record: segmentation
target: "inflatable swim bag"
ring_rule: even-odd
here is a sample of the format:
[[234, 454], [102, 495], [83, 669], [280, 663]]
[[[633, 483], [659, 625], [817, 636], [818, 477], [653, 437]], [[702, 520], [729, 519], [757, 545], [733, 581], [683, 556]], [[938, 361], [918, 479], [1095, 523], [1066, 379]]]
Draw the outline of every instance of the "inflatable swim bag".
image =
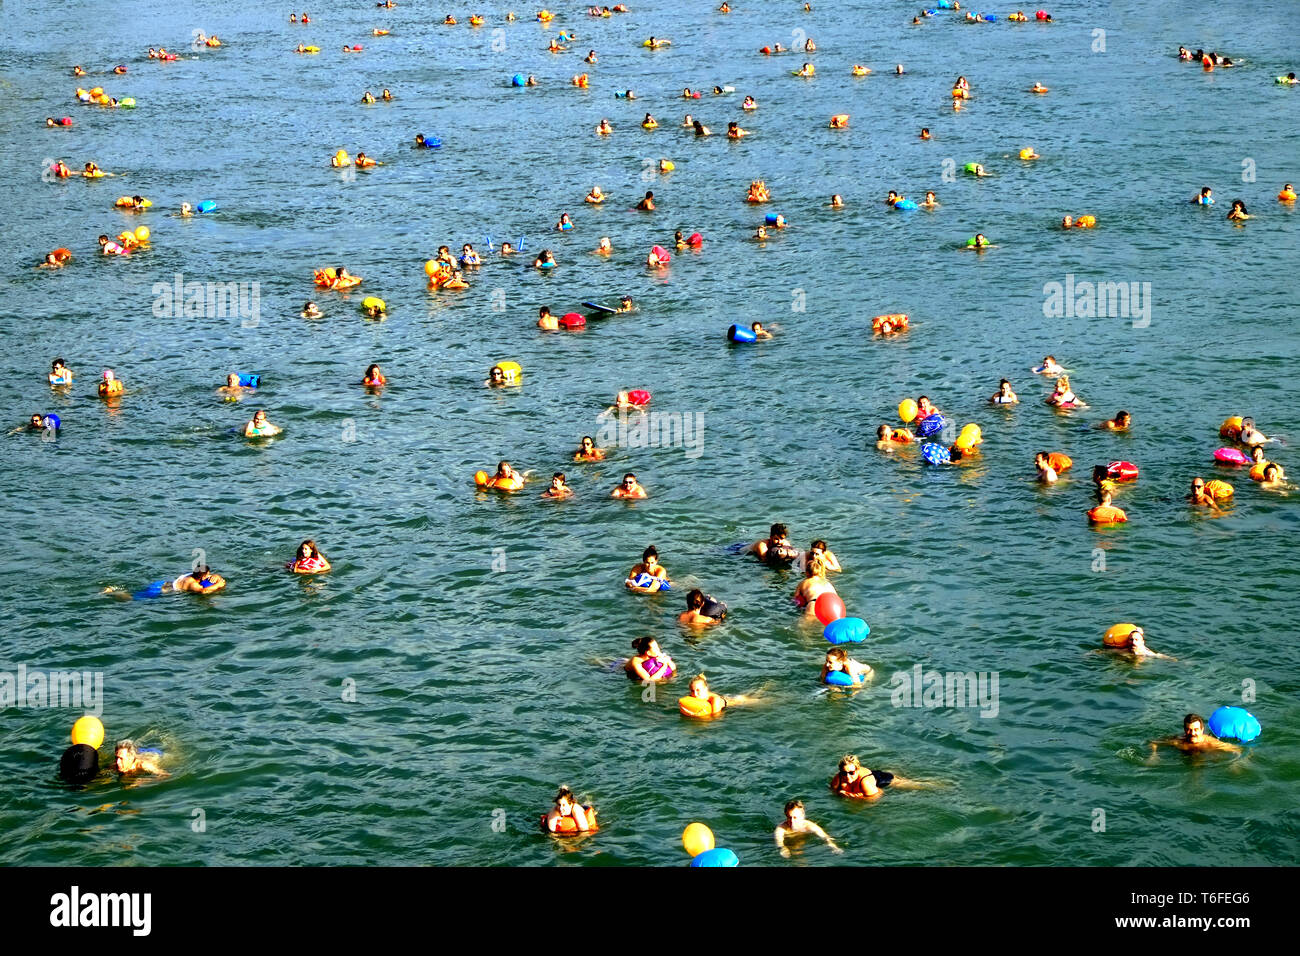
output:
[[1211, 714], [1207, 723], [1208, 728], [1216, 737], [1234, 739], [1244, 742], [1250, 742], [1260, 735], [1262, 728], [1258, 720], [1243, 708], [1229, 706], [1224, 706], [1217, 709]]
[[860, 643], [866, 640], [870, 632], [869, 626], [865, 620], [854, 617], [845, 617], [833, 621], [824, 628], [823, 635], [828, 642], [835, 645], [847, 643]]

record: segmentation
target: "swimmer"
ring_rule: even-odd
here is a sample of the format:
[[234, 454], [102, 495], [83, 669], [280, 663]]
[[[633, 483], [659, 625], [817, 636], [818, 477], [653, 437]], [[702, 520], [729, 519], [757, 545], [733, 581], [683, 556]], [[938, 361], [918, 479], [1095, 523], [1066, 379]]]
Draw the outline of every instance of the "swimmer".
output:
[[361, 99], [361, 104], [372, 104], [376, 102], [376, 99], [370, 91], [365, 91]]
[[875, 799], [883, 795], [884, 788], [901, 789], [927, 789], [934, 785], [924, 781], [912, 781], [885, 771], [873, 771], [862, 766], [858, 757], [852, 754], [846, 754], [839, 762], [838, 773], [828, 781], [831, 792], [839, 796], [856, 799]]
[[1139, 659], [1161, 659], [1175, 661], [1177, 658], [1151, 650], [1145, 643], [1144, 631], [1139, 627], [1135, 627], [1128, 636], [1128, 640], [1126, 644], [1118, 646], [1107, 645], [1097, 650], [1101, 652], [1112, 651], [1121, 651]]
[[646, 113], [641, 125], [645, 130], [652, 130], [658, 128], [659, 125], [657, 121], [652, 115], [651, 113]]
[[635, 654], [625, 662], [624, 669], [630, 680], [640, 680], [643, 684], [664, 681], [671, 678], [675, 671], [675, 665], [671, 658], [663, 652], [655, 639], [650, 637], [642, 637], [631, 642]]
[[58, 429], [51, 419], [39, 413], [33, 413], [30, 417], [29, 421], [10, 430], [7, 435], [36, 432], [46, 433], [47, 427], [56, 433]]
[[535, 87], [539, 85], [537, 80], [535, 76], [530, 74], [527, 78], [525, 84], [526, 87]]
[[810, 63], [805, 63], [799, 70], [795, 72], [795, 75], [799, 77], [811, 77], [815, 75], [815, 67]]
[[623, 295], [620, 299], [619, 304], [616, 311], [620, 313], [630, 312], [634, 310], [635, 306], [631, 297], [627, 295]]
[[854, 685], [861, 684], [873, 675], [873, 670], [869, 665], [855, 660], [850, 657], [847, 649], [840, 645], [827, 651], [819, 679], [824, 684], [829, 674], [835, 672], [847, 674], [851, 678]]
[[795, 603], [803, 608], [804, 615], [809, 618], [815, 614], [815, 605], [817, 598], [826, 593], [836, 594], [835, 588], [826, 577], [826, 565], [820, 557], [812, 557], [806, 563], [804, 580], [800, 583], [793, 596]]
[[890, 451], [901, 445], [911, 444], [914, 440], [914, 436], [907, 430], [903, 428], [892, 428], [886, 424], [878, 426], [876, 446], [878, 450]]
[[727, 137], [733, 139], [738, 139], [743, 137], [749, 135], [749, 132], [739, 127], [737, 122], [732, 121], [728, 123]]
[[779, 567], [788, 567], [800, 554], [790, 541], [788, 529], [784, 523], [777, 522], [771, 525], [768, 538], [753, 543], [748, 550], [756, 555], [760, 561]]
[[331, 566], [328, 560], [320, 551], [313, 540], [309, 539], [302, 542], [297, 548], [294, 559], [286, 565], [287, 569], [299, 574], [309, 574], [324, 573], [331, 570]]
[[702, 122], [698, 120], [694, 120], [692, 126], [694, 133], [697, 137], [712, 135], [711, 131], [708, 127], [704, 126]]
[[1049, 456], [1047, 452], [1039, 451], [1035, 457], [1035, 466], [1037, 470], [1037, 479], [1039, 483], [1048, 484], [1053, 484], [1057, 482], [1059, 477], [1058, 473], [1055, 468], [1051, 465]]
[[70, 168], [59, 159], [50, 165], [51, 174], [58, 178], [63, 179], [70, 178], [72, 174]]
[[163, 580], [157, 581], [135, 594], [113, 587], [105, 588], [102, 593], [119, 600], [145, 599], [160, 596], [166, 593], [188, 593], [209, 594], [224, 589], [227, 583], [225, 579], [206, 565], [201, 565], [189, 573], [182, 575], [171, 581]]
[[1207, 491], [1205, 479], [1197, 477], [1192, 480], [1190, 494], [1187, 500], [1194, 506], [1207, 506], [1217, 513], [1223, 511], [1217, 500]]
[[817, 539], [812, 542], [808, 551], [803, 556], [805, 570], [811, 560], [819, 558], [822, 562], [826, 573], [840, 572], [842, 568], [837, 558], [829, 549], [825, 540]]
[[569, 787], [561, 787], [554, 799], [554, 807], [543, 817], [542, 826], [550, 833], [560, 833], [560, 819], [572, 820], [575, 830], [566, 832], [585, 832], [597, 829], [596, 817], [597, 811], [591, 806], [583, 806], [576, 803]]
[[590, 50], [588, 55], [584, 58], [584, 62], [591, 64], [596, 64], [598, 60], [595, 50]]
[[597, 184], [591, 190], [584, 200], [586, 203], [597, 204], [603, 203], [606, 197]]
[[751, 331], [754, 335], [756, 340], [767, 340], [773, 337], [772, 333], [764, 328], [761, 322], [756, 322], [751, 323]]
[[527, 479], [527, 474], [522, 475], [514, 471], [509, 462], [504, 460], [499, 463], [495, 474], [488, 479], [483, 487], [504, 491], [517, 491], [522, 489]]
[[605, 450], [595, 447], [593, 438], [589, 436], [585, 436], [581, 439], [579, 449], [573, 454], [573, 461], [588, 462], [601, 461], [605, 459], [606, 455]]
[[974, 250], [980, 252], [992, 247], [992, 245], [982, 233], [977, 233], [973, 238], [972, 242], [966, 244], [965, 248]]
[[753, 97], [747, 95], [744, 99], [741, 108], [746, 111], [752, 111], [757, 109], [757, 104]]
[[1275, 491], [1284, 491], [1292, 486], [1287, 483], [1281, 467], [1275, 463], [1269, 463], [1265, 464], [1259, 486], [1262, 490]]
[[1233, 201], [1231, 209], [1226, 218], [1230, 221], [1244, 221], [1252, 218], [1247, 212], [1244, 202], [1240, 198]]
[[377, 364], [371, 364], [366, 369], [361, 384], [368, 388], [381, 388], [387, 384], [386, 378]]
[[1038, 82], [1036, 82], [1029, 90], [1030, 92], [1038, 94], [1044, 94], [1050, 91], [1049, 89]]
[[922, 128], [922, 129], [918, 137], [922, 140], [930, 140], [933, 138], [929, 128]]
[[918, 410], [914, 420], [919, 422], [933, 415], [940, 414], [939, 410], [932, 404], [928, 396], [922, 395], [917, 400], [917, 406]]
[[643, 199], [639, 201], [635, 209], [643, 211], [653, 211], [655, 208], [654, 195], [652, 191], [647, 191]]
[[183, 218], [193, 217], [194, 213], [190, 203], [187, 202], [183, 202], [180, 211], [178, 215]]
[[265, 410], [259, 409], [245, 426], [243, 430], [244, 436], [248, 438], [274, 436], [281, 433], [282, 429], [269, 422]]
[[573, 490], [567, 484], [565, 475], [561, 472], [555, 472], [552, 477], [550, 486], [540, 497], [547, 499], [562, 499], [572, 497], [574, 494]]
[[833, 194], [830, 199], [829, 208], [843, 208], [844, 202], [840, 194]]
[[41, 263], [37, 264], [37, 268], [62, 268], [72, 259], [71, 255], [65, 250], [60, 249], [47, 253]]
[[725, 2], [718, 7], [718, 12], [723, 13], [730, 13], [731, 9], [729, 5]]
[[982, 164], [975, 163], [969, 172], [973, 175], [980, 178], [992, 176], [993, 174], [985, 169]]
[[602, 118], [595, 130], [598, 135], [608, 135], [614, 132], [612, 125], [607, 118]]
[[653, 49], [657, 49], [666, 46], [671, 45], [671, 40], [665, 39], [661, 39], [651, 36], [643, 45]]
[[1032, 373], [1037, 374], [1053, 376], [1058, 376], [1063, 374], [1067, 371], [1058, 364], [1052, 355], [1047, 355], [1040, 366], [1031, 369]]
[[[558, 319], [546, 305], [539, 308], [539, 317], [537, 322], [537, 326], [544, 331], [558, 331], [559, 327]], [[488, 384], [492, 384], [490, 380]]]
[[894, 74], [897, 76], [901, 76], [905, 74], [904, 65], [900, 63], [895, 66]]
[[568, 231], [574, 229], [574, 225], [568, 213], [563, 213], [554, 228], [558, 231]]
[[1269, 438], [1257, 429], [1253, 418], [1248, 417], [1243, 420], [1238, 439], [1240, 443], [1249, 447], [1279, 441], [1275, 438]]
[[227, 396], [229, 400], [237, 401], [243, 395], [245, 391], [254, 391], [253, 387], [245, 387], [240, 385], [240, 376], [236, 373], [230, 373], [226, 378], [226, 384], [217, 389], [217, 393], [223, 395]]
[[1099, 496], [1100, 499], [1098, 508], [1108, 509], [1113, 512], [1112, 523], [1122, 523], [1127, 522], [1127, 516], [1123, 509], [1118, 508], [1112, 504], [1113, 498], [1112, 492], [1108, 490], [1102, 490]]
[[869, 75], [872, 71], [868, 68], [859, 64], [854, 64], [851, 69], [851, 76], [864, 76]]
[[1202, 188], [1199, 194], [1190, 201], [1194, 204], [1205, 205], [1211, 205], [1215, 203], [1212, 194], [1212, 189], [1208, 186]]
[[934, 191], [927, 191], [924, 200], [919, 204], [920, 208], [929, 209], [937, 208], [940, 204], [937, 200]]
[[53, 360], [50, 373], [48, 375], [48, 380], [51, 387], [58, 387], [70, 385], [73, 380], [73, 375], [70, 369], [67, 367], [64, 359], [60, 357]]
[[1071, 390], [1068, 376], [1062, 374], [1056, 381], [1053, 394], [1045, 400], [1046, 404], [1062, 408], [1087, 407]]
[[114, 751], [114, 765], [117, 773], [124, 776], [140, 774], [145, 774], [164, 777], [170, 775], [160, 767], [161, 753], [141, 752], [131, 740], [127, 739], [117, 742]]
[[812, 38], [810, 37], [805, 41], [804, 48], [805, 52], [815, 52], [817, 48]]
[[500, 246], [499, 253], [503, 256], [514, 254], [515, 250], [509, 241], [503, 241]]
[[998, 392], [989, 399], [990, 403], [997, 404], [1015, 404], [1019, 402], [1018, 396], [1014, 393], [1008, 380], [1002, 379], [1000, 382]]
[[480, 257], [469, 243], [464, 243], [462, 249], [462, 253], [459, 259], [460, 264], [464, 267], [469, 268], [476, 268], [482, 265], [482, 261]]
[[553, 255], [549, 249], [543, 249], [536, 258], [533, 264], [533, 268], [543, 269], [552, 267], [556, 264]]
[[393, 101], [394, 97], [389, 89], [386, 88], [382, 90], [381, 96], [381, 100], [388, 102]]
[[312, 319], [323, 317], [323, 314], [319, 308], [314, 302], [308, 301], [304, 305], [300, 313], [301, 317]]
[[358, 152], [355, 159], [354, 163], [357, 168], [369, 168], [384, 164], [382, 162], [376, 161], [366, 156], [365, 152]]
[[1032, 146], [1023, 148], [1019, 152], [1019, 158], [1022, 160], [1032, 160], [1040, 158], [1042, 157], [1035, 152]]
[[686, 610], [678, 616], [678, 622], [683, 625], [693, 627], [706, 627], [722, 623], [722, 616], [715, 617], [704, 614], [702, 610], [705, 605], [706, 597], [700, 589], [691, 589], [686, 598]]
[[784, 806], [785, 819], [775, 829], [775, 841], [783, 858], [790, 859], [791, 853], [785, 844], [788, 837], [810, 833], [823, 839], [834, 854], [842, 854], [842, 850], [828, 834], [819, 826], [806, 818], [804, 805], [801, 800], [792, 800]]
[[704, 675], [700, 674], [690, 681], [688, 696], [698, 700], [707, 701], [714, 717], [730, 706], [738, 706], [752, 703], [757, 699], [753, 696], [737, 695], [727, 698], [711, 691]]
[[643, 499], [649, 496], [644, 488], [640, 486], [634, 474], [627, 473], [620, 484], [612, 490], [610, 497], [624, 499]]
[[1131, 424], [1131, 414], [1126, 411], [1122, 410], [1116, 413], [1114, 418], [1103, 422], [1097, 427], [1102, 430], [1117, 431], [1127, 431]]
[[1188, 713], [1183, 720], [1183, 732], [1181, 736], [1149, 741], [1149, 747], [1153, 757], [1159, 745], [1170, 746], [1186, 752], [1202, 752], [1214, 750], [1233, 752], [1240, 752], [1242, 747], [1217, 739], [1206, 731], [1204, 718], [1194, 713]]
[[662, 259], [659, 254], [652, 250], [647, 254], [646, 265], [649, 268], [666, 268], [667, 262]]
[[97, 389], [99, 397], [104, 398], [108, 398], [120, 396], [124, 390], [123, 382], [115, 377], [113, 370], [107, 368], [102, 374], [103, 381], [100, 382]]
[[1103, 494], [1114, 494], [1119, 488], [1119, 483], [1109, 477], [1109, 471], [1106, 465], [1098, 465], [1093, 468], [1091, 479], [1094, 485], [1094, 490], [1100, 503]]
[[505, 387], [517, 384], [517, 382], [506, 378], [504, 370], [498, 365], [495, 365], [489, 369], [489, 377], [484, 383], [485, 386], [494, 388], [501, 387]]
[[[78, 77], [87, 76], [86, 72], [81, 66], [77, 65], [72, 68], [72, 75]], [[151, 53], [154, 51], [150, 51]]]
[[109, 239], [108, 235], [101, 235], [98, 240], [103, 255], [130, 255], [130, 249]]
[[1291, 183], [1286, 183], [1279, 193], [1277, 198], [1279, 202], [1286, 203], [1295, 203], [1297, 195]]

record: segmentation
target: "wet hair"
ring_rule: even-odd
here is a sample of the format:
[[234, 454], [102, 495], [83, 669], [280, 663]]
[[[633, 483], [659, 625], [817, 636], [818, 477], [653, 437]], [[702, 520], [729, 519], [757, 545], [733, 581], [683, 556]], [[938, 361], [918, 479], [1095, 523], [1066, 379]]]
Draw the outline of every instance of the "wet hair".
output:
[[[1040, 451], [1036, 453], [1035, 459], [1036, 461], [1040, 458], [1045, 459], [1049, 459], [1049, 453], [1044, 451]], [[1094, 476], [1096, 475], [1096, 471], [1094, 468]]]
[[1185, 733], [1188, 729], [1190, 724], [1199, 722], [1204, 729], [1205, 722], [1204, 718], [1195, 713], [1188, 713], [1183, 719], [1183, 726]]
[[632, 642], [631, 647], [639, 654], [643, 654], [647, 653], [652, 643], [656, 640], [651, 637], [639, 637]]
[[566, 475], [562, 472], [557, 472], [552, 475], [552, 480], [559, 479], [563, 484], [566, 480]]
[[557, 805], [562, 799], [566, 799], [571, 802], [575, 802], [573, 793], [567, 785], [562, 785], [558, 790], [554, 798], [554, 801]]
[[658, 558], [659, 555], [657, 549], [654, 545], [650, 545], [645, 548], [642, 557], [643, 562], [652, 556]]
[[794, 809], [803, 809], [804, 805], [801, 800], [795, 799], [786, 803], [784, 807], [784, 812], [788, 818]]
[[788, 527], [783, 523], [773, 523], [770, 528], [770, 537], [773, 538], [788, 536]]
[[1276, 479], [1280, 467], [1274, 463], [1268, 463], [1264, 470], [1264, 480], [1269, 481]]
[[892, 434], [892, 431], [887, 424], [881, 424], [877, 430], [877, 438], [880, 440], [888, 440], [887, 436]]
[[703, 607], [705, 599], [703, 592], [699, 589], [693, 589], [687, 594], [686, 601], [688, 610], [698, 610]]
[[707, 680], [704, 674], [700, 673], [690, 680], [688, 687], [693, 687], [696, 683], [703, 682], [707, 688]]
[[848, 661], [848, 653], [847, 649], [841, 646], [835, 646], [827, 651], [827, 659], [833, 659], [839, 661]]
[[826, 550], [828, 546], [826, 542], [820, 538], [812, 542], [809, 551], [819, 549]]
[[320, 559], [324, 559], [324, 555], [320, 551], [313, 539], [307, 539], [300, 544], [298, 550], [300, 556], [304, 549], [310, 549], [311, 554]]

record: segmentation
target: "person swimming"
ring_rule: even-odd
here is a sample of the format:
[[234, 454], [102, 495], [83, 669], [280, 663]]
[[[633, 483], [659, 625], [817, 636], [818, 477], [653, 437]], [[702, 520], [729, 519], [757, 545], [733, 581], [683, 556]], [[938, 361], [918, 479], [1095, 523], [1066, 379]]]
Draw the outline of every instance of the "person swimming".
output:
[[319, 308], [314, 302], [308, 301], [304, 305], [300, 313], [301, 317], [306, 318], [320, 318], [323, 314]]
[[1035, 466], [1037, 470], [1037, 478], [1040, 483], [1045, 484], [1053, 484], [1057, 482], [1059, 475], [1055, 468], [1052, 466], [1049, 454], [1043, 451], [1039, 451], [1035, 457]]
[[816, 538], [811, 544], [807, 551], [803, 553], [803, 564], [805, 571], [810, 561], [817, 559], [821, 560], [826, 573], [840, 572], [842, 568], [836, 556], [829, 548], [825, 540]]
[[1252, 417], [1245, 417], [1243, 421], [1237, 440], [1242, 444], [1248, 446], [1261, 445], [1278, 441], [1276, 438], [1269, 438], [1258, 430]]
[[606, 455], [605, 451], [596, 447], [592, 436], [583, 436], [580, 442], [580, 446], [573, 456], [574, 461], [588, 462], [601, 461], [605, 459]]
[[1252, 218], [1247, 212], [1244, 202], [1240, 198], [1233, 201], [1231, 209], [1226, 218], [1230, 221], [1244, 221]]
[[141, 591], [133, 593], [114, 587], [105, 588], [101, 593], [119, 600], [139, 600], [157, 597], [169, 593], [186, 593], [209, 594], [222, 590], [227, 586], [226, 580], [207, 565], [201, 565], [191, 571], [172, 580], [163, 579], [153, 582]]
[[733, 121], [728, 123], [727, 138], [736, 139], [749, 135], [749, 132], [739, 127], [737, 122]]
[[817, 824], [806, 818], [804, 803], [800, 800], [791, 800], [784, 806], [785, 817], [775, 830], [775, 842], [783, 858], [790, 858], [791, 854], [785, 842], [791, 837], [812, 834], [822, 839], [834, 854], [842, 854], [842, 850], [828, 834]]
[[1008, 380], [1001, 379], [998, 390], [989, 400], [991, 404], [1015, 404], [1019, 402], [1018, 396], [1014, 393]]
[[1132, 417], [1128, 411], [1120, 410], [1113, 419], [1107, 420], [1101, 423], [1098, 428], [1103, 430], [1118, 431], [1127, 431], [1131, 425]]
[[1207, 489], [1205, 480], [1198, 476], [1191, 481], [1191, 492], [1188, 496], [1188, 501], [1194, 506], [1206, 506], [1217, 512], [1223, 511], [1215, 497]]
[[886, 424], [882, 424], [877, 429], [877, 435], [876, 448], [885, 451], [891, 451], [898, 446], [910, 444], [915, 440], [913, 435], [905, 428], [892, 428]]
[[746, 95], [742, 104], [742, 109], [746, 111], [752, 111], [757, 109], [758, 105], [752, 96]]
[[775, 567], [789, 567], [799, 556], [799, 551], [790, 543], [788, 528], [784, 523], [777, 522], [771, 525], [768, 538], [753, 543], [749, 549], [761, 561]]
[[653, 191], [648, 190], [645, 194], [644, 198], [637, 203], [636, 209], [643, 211], [653, 211], [655, 208], [654, 196]]
[[549, 249], [543, 249], [534, 260], [533, 267], [540, 269], [548, 269], [556, 265], [553, 255]]
[[117, 773], [122, 776], [139, 775], [144, 774], [163, 777], [170, 775], [161, 766], [162, 752], [148, 749], [142, 751], [130, 738], [117, 742], [114, 749], [114, 766]]
[[1064, 374], [1066, 370], [1058, 364], [1052, 355], [1047, 355], [1040, 366], [1032, 369], [1032, 373], [1053, 376], [1058, 376]]
[[227, 375], [225, 385], [218, 388], [217, 393], [226, 396], [228, 400], [232, 400], [237, 401], [246, 391], [250, 392], [255, 390], [255, 386], [249, 386], [245, 387], [240, 384], [240, 376], [236, 373], [231, 373]]
[[823, 683], [827, 683], [826, 678], [830, 673], [842, 673], [848, 675], [855, 686], [862, 683], [873, 675], [873, 669], [868, 665], [850, 658], [847, 648], [840, 645], [827, 650], [819, 679]]
[[60, 357], [54, 359], [51, 365], [51, 370], [48, 374], [48, 381], [51, 387], [55, 387], [66, 386], [71, 384], [73, 380], [73, 375], [70, 369], [66, 366], [65, 359]]
[[379, 366], [376, 364], [371, 364], [366, 369], [363, 376], [362, 385], [368, 388], [379, 388], [387, 385], [387, 380]]
[[259, 437], [271, 437], [281, 433], [282, 429], [268, 421], [265, 409], [260, 409], [255, 412], [253, 418], [244, 426], [243, 435], [248, 438]]
[[625, 662], [624, 668], [629, 680], [640, 680], [643, 684], [664, 681], [674, 676], [675, 666], [670, 656], [664, 653], [655, 639], [650, 637], [640, 637], [631, 642], [635, 654]]
[[307, 539], [302, 542], [296, 550], [294, 559], [286, 565], [287, 569], [298, 574], [311, 574], [324, 573], [331, 570], [331, 566], [327, 558], [321, 553], [313, 539]]
[[543, 816], [541, 821], [543, 829], [550, 833], [590, 832], [598, 829], [596, 819], [597, 811], [591, 806], [582, 806], [575, 801], [572, 791], [567, 787], [561, 787], [554, 798], [554, 804], [551, 810]]
[[595, 204], [603, 203], [606, 197], [598, 185], [594, 185], [588, 195], [583, 200], [588, 203]]
[[1239, 746], [1220, 740], [1207, 732], [1204, 719], [1199, 714], [1189, 713], [1183, 718], [1183, 733], [1179, 736], [1149, 741], [1150, 750], [1153, 756], [1159, 746], [1170, 746], [1185, 752], [1199, 752], [1216, 751], [1239, 752], [1243, 749]]
[[704, 126], [702, 122], [697, 119], [692, 121], [692, 126], [694, 133], [697, 137], [712, 135], [711, 131], [708, 127]]
[[1168, 655], [1156, 652], [1151, 649], [1146, 645], [1144, 632], [1142, 628], [1134, 626], [1133, 630], [1128, 634], [1126, 643], [1122, 645], [1107, 645], [1097, 650], [1102, 652], [1117, 651], [1125, 653], [1139, 659], [1161, 659], [1173, 661], [1178, 660]]
[[[547, 306], [541, 306], [539, 310], [539, 314], [537, 326], [544, 331], [558, 331], [559, 327], [558, 317], [555, 316]], [[492, 379], [490, 378], [487, 384], [492, 385]]]
[[610, 497], [624, 499], [643, 499], [648, 497], [647, 493], [637, 480], [633, 473], [628, 473], [623, 476], [622, 482], [611, 491]]
[[572, 488], [567, 484], [566, 477], [563, 472], [557, 472], [553, 474], [550, 485], [546, 491], [544, 491], [540, 497], [547, 499], [561, 499], [571, 497], [574, 495]]
[[1062, 408], [1088, 407], [1071, 391], [1068, 376], [1062, 375], [1057, 378], [1053, 393], [1045, 400], [1046, 404]]
[[1190, 201], [1194, 204], [1205, 205], [1213, 205], [1214, 201], [1211, 187], [1206, 187], [1202, 188], [1197, 196]]
[[686, 610], [678, 616], [678, 622], [683, 625], [693, 627], [706, 627], [721, 624], [725, 614], [725, 606], [715, 600], [708, 610], [715, 610], [715, 606], [722, 609], [722, 613], [716, 616], [705, 613], [706, 605], [708, 598], [701, 589], [692, 589], [686, 596]]
[[820, 557], [813, 557], [805, 564], [805, 578], [800, 583], [793, 596], [794, 603], [803, 608], [803, 612], [806, 617], [814, 616], [817, 598], [826, 593], [836, 594], [835, 588], [826, 577], [826, 565]]

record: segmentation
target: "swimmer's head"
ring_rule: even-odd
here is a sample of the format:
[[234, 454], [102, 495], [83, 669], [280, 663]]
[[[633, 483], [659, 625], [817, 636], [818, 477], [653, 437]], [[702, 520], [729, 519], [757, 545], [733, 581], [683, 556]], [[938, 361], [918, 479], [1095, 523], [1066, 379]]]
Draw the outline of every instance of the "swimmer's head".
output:
[[1262, 445], [1255, 445], [1251, 447], [1252, 459], [1256, 462], [1265, 460], [1265, 453]]
[[557, 472], [553, 474], [551, 482], [551, 488], [554, 490], [559, 490], [564, 488], [566, 483], [565, 473]]
[[66, 367], [65, 358], [59, 357], [53, 360], [51, 367], [51, 371], [57, 371]]
[[267, 416], [265, 410], [259, 409], [254, 413], [253, 420], [254, 424], [261, 424], [266, 422]]
[[620, 299], [620, 305], [626, 308], [631, 307], [633, 303], [632, 297], [628, 295], [623, 295]]
[[319, 557], [320, 553], [313, 539], [309, 539], [302, 542], [297, 549], [297, 559], [308, 559], [314, 557]]
[[589, 436], [583, 436], [580, 443], [581, 450], [588, 452], [594, 450], [594, 440]]
[[1128, 411], [1122, 410], [1117, 413], [1115, 420], [1116, 425], [1120, 427], [1128, 427], [1131, 422], [1131, 415]]
[[499, 462], [497, 472], [499, 476], [508, 477], [512, 474], [512, 468], [508, 461], [503, 460]]
[[784, 808], [784, 812], [787, 818], [793, 822], [804, 817], [804, 803], [800, 800], [792, 800], [787, 803]]
[[1279, 466], [1274, 463], [1269, 463], [1264, 470], [1264, 480], [1267, 482], [1273, 482], [1277, 480], [1279, 476]]
[[635, 487], [637, 483], [635, 476], [633, 473], [628, 473], [623, 476], [622, 487], [625, 489], [631, 489]]
[[135, 767], [139, 760], [138, 749], [132, 740], [125, 739], [117, 742], [114, 749], [116, 769], [122, 773], [128, 772]]
[[848, 661], [848, 653], [845, 648], [838, 646], [828, 650], [826, 654], [826, 661], [827, 665], [831, 665], [842, 666]]
[[500, 382], [504, 380], [504, 371], [498, 366], [493, 366], [490, 370], [489, 376], [491, 381], [496, 382]]
[[39, 429], [44, 427], [44, 417], [40, 414], [36, 413], [31, 415], [30, 422], [30, 427], [34, 429]]
[[689, 687], [690, 695], [699, 698], [706, 698], [709, 692], [707, 681], [704, 674], [700, 674], [691, 680]]
[[892, 429], [886, 424], [881, 424], [877, 430], [877, 438], [881, 441], [887, 441], [891, 439], [892, 433]]
[[639, 637], [633, 641], [631, 645], [638, 655], [657, 656], [659, 650], [659, 646], [654, 638], [650, 637]]
[[572, 791], [566, 786], [561, 786], [556, 794], [554, 798], [554, 803], [557, 809], [563, 814], [567, 814], [573, 805], [574, 799]]
[[704, 593], [699, 589], [693, 589], [686, 595], [686, 603], [688, 610], [692, 610], [697, 611], [703, 607], [704, 603]]
[[1191, 742], [1198, 742], [1204, 738], [1204, 718], [1197, 714], [1193, 713], [1188, 713], [1183, 720], [1183, 727], [1185, 739]]

